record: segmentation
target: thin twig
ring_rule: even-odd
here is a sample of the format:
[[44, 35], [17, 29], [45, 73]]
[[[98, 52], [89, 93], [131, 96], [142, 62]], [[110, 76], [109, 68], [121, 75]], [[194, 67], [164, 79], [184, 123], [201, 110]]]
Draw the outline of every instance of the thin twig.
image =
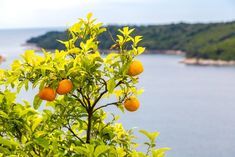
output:
[[76, 98], [81, 104], [86, 110], [87, 108], [87, 107], [82, 101], [79, 97], [73, 94], [71, 95]]
[[121, 103], [126, 99], [127, 95], [125, 94], [123, 98], [120, 100], [116, 102], [110, 103], [107, 104], [96, 108], [96, 109], [93, 110], [93, 113], [102, 108], [113, 105], [119, 106], [117, 105]]
[[109, 103], [105, 105], [97, 107], [97, 108], [93, 110], [93, 113], [102, 108], [113, 105], [117, 106], [119, 103], [122, 103], [120, 102], [112, 102], [114, 103]]
[[121, 84], [123, 83], [122, 79], [121, 81], [119, 81], [115, 87], [115, 88]]
[[71, 128], [66, 126], [66, 127], [78, 140], [84, 144], [86, 143], [81, 139], [81, 138], [77, 136]]
[[86, 95], [82, 92], [81, 88], [76, 90], [82, 95], [83, 102], [86, 103], [87, 102], [89, 109], [91, 106], [90, 101]]
[[[103, 80], [105, 85], [105, 89], [99, 96], [95, 101], [92, 106], [93, 109], [95, 106], [102, 97], [102, 96], [108, 92], [107, 85], [106, 81], [105, 80], [101, 78], [101, 80]], [[116, 84], [115, 88], [121, 84], [122, 82], [122, 80], [120, 81]]]
[[107, 28], [107, 32], [108, 32], [111, 39], [114, 43], [116, 42], [113, 37], [108, 27]]
[[105, 80], [103, 78], [102, 80], [104, 81], [105, 89], [94, 102], [92, 106], [94, 109], [95, 106], [105, 93], [108, 92], [107, 84]]

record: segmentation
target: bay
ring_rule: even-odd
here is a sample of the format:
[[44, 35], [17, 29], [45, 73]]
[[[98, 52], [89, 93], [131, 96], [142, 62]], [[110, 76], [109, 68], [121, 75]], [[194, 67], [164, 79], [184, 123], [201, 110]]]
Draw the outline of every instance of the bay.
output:
[[[144, 73], [140, 77], [139, 88], [143, 87], [145, 91], [139, 98], [141, 105], [140, 109], [135, 113], [127, 112], [123, 114], [114, 107], [110, 107], [109, 110], [121, 115], [119, 122], [122, 122], [127, 129], [135, 127], [135, 134], [140, 129], [144, 129], [150, 131], [159, 131], [161, 133], [157, 141], [157, 147], [169, 147], [173, 149], [167, 153], [167, 157], [234, 157], [235, 153], [235, 96], [235, 67], [190, 66], [187, 66], [178, 62], [184, 58], [182, 56], [162, 55], [142, 55], [137, 58], [143, 62], [145, 69]], [[33, 36], [37, 36], [50, 30], [54, 30], [54, 28], [36, 29], [12, 30], [0, 30], [0, 54], [6, 56], [7, 61], [3, 63], [0, 67], [6, 69], [13, 60], [18, 58], [24, 51], [27, 47], [22, 46], [26, 40]], [[27, 100], [31, 102], [37, 90], [27, 91], [22, 91], [17, 98], [18, 101]], [[144, 142], [146, 137], [140, 136], [139, 142]], [[139, 150], [143, 150], [144, 146], [140, 146]]]

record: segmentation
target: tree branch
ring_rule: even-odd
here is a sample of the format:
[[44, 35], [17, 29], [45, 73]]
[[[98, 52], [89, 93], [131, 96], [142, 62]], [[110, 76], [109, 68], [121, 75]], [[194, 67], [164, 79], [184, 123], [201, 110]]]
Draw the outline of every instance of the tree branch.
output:
[[116, 106], [120, 103], [122, 102], [119, 101], [117, 102], [109, 103], [105, 105], [97, 107], [97, 108], [93, 110], [93, 113], [102, 108], [104, 108], [108, 106], [115, 105]]
[[66, 127], [78, 140], [84, 144], [86, 143], [81, 139], [81, 138], [77, 136], [71, 128], [66, 126]]
[[105, 89], [94, 102], [92, 106], [93, 109], [95, 106], [105, 93], [108, 92], [107, 85], [106, 81], [105, 80], [101, 78], [104, 82], [105, 88]]
[[[95, 106], [102, 97], [104, 94], [108, 92], [107, 85], [106, 81], [102, 78], [100, 79], [103, 80], [105, 85], [105, 89], [99, 96], [95, 101], [92, 106], [93, 109]], [[119, 86], [122, 82], [122, 80], [120, 81], [116, 84], [115, 88]]]
[[119, 86], [119, 85], [123, 83], [122, 79], [121, 81], [119, 81], [115, 87], [115, 88]]
[[85, 104], [87, 102], [89, 109], [91, 106], [91, 104], [89, 98], [82, 92], [81, 88], [76, 90], [82, 95], [83, 101]]
[[[102, 108], [106, 108], [105, 107], [113, 105], [118, 106], [119, 103], [121, 103], [126, 99], [127, 95], [125, 94], [122, 99], [116, 102], [105, 104], [107, 105], [100, 106], [93, 110], [93, 113]], [[120, 82], [120, 84], [121, 84], [121, 83]]]
[[79, 97], [73, 94], [71, 95], [76, 98], [81, 104], [86, 110], [87, 108], [87, 107], [82, 101]]

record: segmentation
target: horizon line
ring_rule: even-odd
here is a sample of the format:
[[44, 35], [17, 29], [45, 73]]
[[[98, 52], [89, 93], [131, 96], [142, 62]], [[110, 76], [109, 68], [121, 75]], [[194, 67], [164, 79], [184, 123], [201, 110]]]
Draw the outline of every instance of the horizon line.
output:
[[[209, 24], [226, 23], [231, 23], [235, 22], [235, 19], [231, 19], [233, 20], [210, 21], [202, 21], [194, 22], [180, 21], [174, 21], [166, 23], [138, 23], [140, 24], [134, 23], [125, 24], [123, 23], [112, 23], [102, 24], [105, 26], [162, 26], [166, 25], [181, 24]], [[59, 29], [67, 29], [65, 28], [69, 26], [64, 26], [60, 25], [62, 26], [35, 26], [27, 27], [29, 26], [23, 27], [5, 27], [1, 28], [0, 26], [0, 30], [14, 30], [31, 29], [54, 29], [52, 28]], [[100, 22], [99, 20], [98, 24]]]

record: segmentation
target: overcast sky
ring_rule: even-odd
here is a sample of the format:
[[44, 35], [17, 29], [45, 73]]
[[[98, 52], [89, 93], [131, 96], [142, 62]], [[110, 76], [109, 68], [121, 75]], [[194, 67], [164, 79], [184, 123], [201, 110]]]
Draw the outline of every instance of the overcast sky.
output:
[[64, 26], [72, 24], [77, 18], [84, 17], [89, 12], [93, 12], [98, 19], [106, 24], [163, 24], [181, 22], [211, 22], [230, 21], [235, 20], [235, 0], [0, 0], [0, 28], [24, 28], [33, 27]]

